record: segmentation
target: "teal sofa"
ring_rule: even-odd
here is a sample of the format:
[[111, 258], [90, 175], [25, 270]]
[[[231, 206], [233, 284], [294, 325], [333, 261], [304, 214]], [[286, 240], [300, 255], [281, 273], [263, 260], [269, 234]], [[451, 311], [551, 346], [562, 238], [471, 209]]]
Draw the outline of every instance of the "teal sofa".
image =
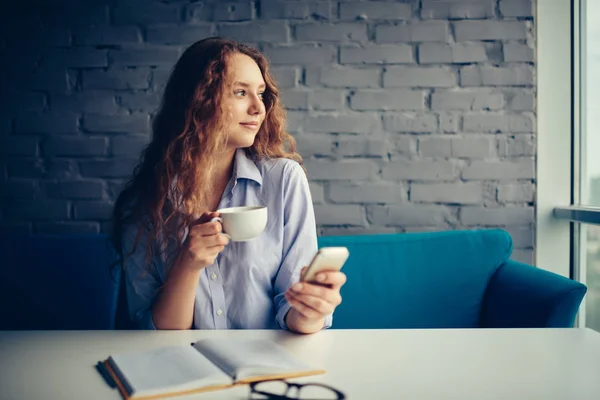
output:
[[[583, 284], [535, 267], [510, 260], [512, 245], [510, 236], [503, 230], [473, 230], [423, 233], [319, 237], [319, 246], [346, 246], [350, 251], [350, 256], [343, 269], [349, 279], [341, 292], [343, 301], [334, 314], [333, 329], [543, 327], [572, 327], [586, 288]], [[67, 235], [55, 236], [4, 237], [0, 245], [0, 304], [4, 305], [0, 319], [0, 329], [111, 329], [128, 326], [117, 309], [119, 297], [119, 276], [110, 273], [109, 265], [114, 256], [105, 235]]]

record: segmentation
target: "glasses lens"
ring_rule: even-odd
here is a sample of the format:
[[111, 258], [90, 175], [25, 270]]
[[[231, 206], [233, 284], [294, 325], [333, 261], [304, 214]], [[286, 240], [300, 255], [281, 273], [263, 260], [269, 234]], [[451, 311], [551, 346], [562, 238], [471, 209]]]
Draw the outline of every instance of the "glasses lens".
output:
[[254, 390], [258, 392], [263, 392], [282, 396], [286, 394], [288, 386], [286, 382], [282, 381], [272, 380], [274, 381], [264, 381], [259, 383], [254, 386]]
[[302, 400], [334, 400], [338, 399], [337, 393], [330, 389], [326, 387], [310, 384], [308, 384], [301, 387], [299, 393], [298, 398]]

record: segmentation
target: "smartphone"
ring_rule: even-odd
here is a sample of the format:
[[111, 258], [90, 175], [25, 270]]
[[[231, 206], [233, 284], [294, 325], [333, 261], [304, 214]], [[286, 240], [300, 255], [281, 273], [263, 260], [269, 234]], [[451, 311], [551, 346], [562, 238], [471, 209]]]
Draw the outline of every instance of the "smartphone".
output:
[[326, 270], [335, 270], [339, 272], [349, 256], [349, 250], [345, 247], [325, 247], [320, 249], [319, 249], [308, 267], [300, 278], [300, 281], [312, 282], [316, 282], [316, 275], [320, 272]]

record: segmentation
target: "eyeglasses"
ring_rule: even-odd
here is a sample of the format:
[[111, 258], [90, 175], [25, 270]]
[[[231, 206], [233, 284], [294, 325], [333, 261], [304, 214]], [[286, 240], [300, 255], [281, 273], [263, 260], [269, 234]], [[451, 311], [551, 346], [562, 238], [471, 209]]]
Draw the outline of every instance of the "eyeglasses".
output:
[[336, 389], [326, 385], [318, 383], [294, 383], [283, 380], [270, 380], [250, 383], [250, 399], [279, 400], [341, 400], [345, 399], [345, 395]]

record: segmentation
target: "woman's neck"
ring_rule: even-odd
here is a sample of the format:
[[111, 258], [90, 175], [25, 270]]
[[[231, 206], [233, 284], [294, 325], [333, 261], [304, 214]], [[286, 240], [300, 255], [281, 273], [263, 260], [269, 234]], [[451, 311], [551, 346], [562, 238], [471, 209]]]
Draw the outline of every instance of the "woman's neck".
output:
[[214, 182], [218, 187], [222, 187], [224, 189], [231, 177], [233, 172], [234, 165], [234, 161], [236, 150], [234, 149], [232, 150], [228, 150], [217, 158], [214, 171]]

